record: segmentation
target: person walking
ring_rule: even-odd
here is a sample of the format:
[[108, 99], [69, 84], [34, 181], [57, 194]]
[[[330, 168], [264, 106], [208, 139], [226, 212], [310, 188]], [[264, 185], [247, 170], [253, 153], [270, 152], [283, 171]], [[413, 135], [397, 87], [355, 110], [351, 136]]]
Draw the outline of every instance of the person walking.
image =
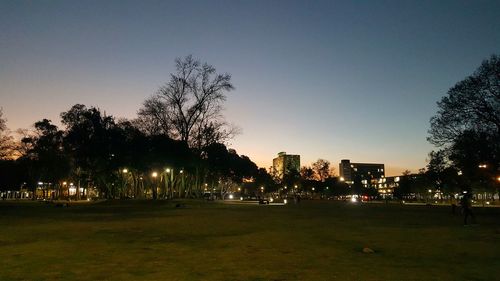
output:
[[464, 217], [464, 225], [468, 225], [467, 221], [469, 216], [470, 218], [471, 216], [471, 221], [474, 225], [476, 222], [475, 217], [472, 211], [472, 196], [471, 192], [466, 192], [463, 196], [461, 200], [461, 204], [462, 210]]

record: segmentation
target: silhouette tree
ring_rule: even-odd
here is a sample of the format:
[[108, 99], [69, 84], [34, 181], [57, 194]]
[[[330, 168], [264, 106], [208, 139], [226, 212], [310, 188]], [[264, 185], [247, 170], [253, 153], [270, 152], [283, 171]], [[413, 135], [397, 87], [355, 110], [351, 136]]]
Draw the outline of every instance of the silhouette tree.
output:
[[316, 179], [319, 181], [324, 182], [327, 178], [331, 176], [331, 173], [330, 162], [326, 160], [322, 159], [318, 159], [317, 161], [312, 164], [312, 168], [315, 174]]
[[234, 131], [224, 120], [221, 113], [222, 105], [226, 98], [225, 93], [235, 88], [231, 83], [231, 75], [227, 73], [219, 74], [213, 66], [206, 63], [202, 63], [190, 55], [183, 58], [176, 58], [176, 73], [170, 75], [170, 81], [160, 88], [157, 94], [146, 100], [138, 113], [139, 117], [138, 124], [149, 133], [156, 134], [166, 134], [172, 138], [187, 142], [191, 147], [201, 149], [213, 143], [222, 142], [233, 135]]
[[69, 159], [63, 149], [63, 132], [59, 130], [57, 126], [53, 125], [49, 119], [44, 119], [34, 124], [35, 129], [34, 134], [30, 137], [25, 137], [22, 141], [29, 144], [27, 147], [29, 147], [26, 154], [22, 156], [22, 160], [31, 160], [30, 166], [32, 175], [37, 175], [32, 179], [38, 182], [45, 182], [59, 190], [58, 196], [61, 197], [63, 190], [63, 186], [62, 182], [68, 175], [70, 171]]
[[471, 75], [458, 83], [448, 91], [447, 95], [438, 102], [438, 113], [430, 119], [431, 126], [428, 139], [431, 143], [441, 147], [444, 159], [448, 165], [446, 173], [450, 174], [448, 178], [454, 177], [452, 169], [462, 174], [461, 179], [453, 180], [459, 184], [475, 185], [477, 189], [491, 191], [496, 182], [495, 172], [497, 174], [500, 166], [500, 59], [497, 55], [493, 55], [487, 60], [483, 61], [480, 67]]
[[[111, 141], [112, 135], [112, 131], [115, 127], [114, 118], [110, 116], [103, 115], [100, 110], [94, 107], [87, 108], [85, 105], [77, 104], [66, 112], [61, 113], [62, 122], [66, 127], [64, 142], [65, 148], [72, 160], [73, 171], [78, 183], [77, 190], [80, 190], [82, 181], [85, 180], [88, 185], [95, 184], [108, 197], [112, 197], [118, 194], [117, 186], [114, 184], [117, 176], [114, 172], [118, 170], [120, 165], [115, 159], [116, 155]], [[76, 198], [79, 199], [80, 192], [77, 192]]]
[[315, 178], [315, 173], [313, 169], [313, 168], [306, 166], [302, 166], [300, 170], [300, 175], [303, 180], [314, 180]]
[[436, 115], [430, 119], [431, 126], [428, 139], [431, 143], [440, 146], [452, 144], [458, 137], [468, 130], [479, 132], [486, 132], [500, 135], [500, 58], [496, 55], [492, 55], [489, 60], [483, 61], [480, 67], [470, 76], [459, 82], [449, 90], [446, 96], [441, 99], [437, 104], [439, 109]]

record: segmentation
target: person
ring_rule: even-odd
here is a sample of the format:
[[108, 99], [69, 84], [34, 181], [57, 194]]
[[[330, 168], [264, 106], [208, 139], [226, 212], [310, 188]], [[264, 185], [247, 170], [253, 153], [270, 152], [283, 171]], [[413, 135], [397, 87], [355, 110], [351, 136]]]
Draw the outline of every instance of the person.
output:
[[457, 205], [457, 201], [455, 197], [452, 197], [451, 202], [451, 210], [453, 215], [457, 214], [456, 213]]
[[472, 195], [471, 193], [466, 191], [466, 192], [463, 196], [460, 203], [461, 203], [462, 210], [464, 217], [464, 225], [465, 225], [469, 224], [467, 223], [468, 217], [472, 217], [471, 218], [472, 223], [476, 223], [475, 217], [472, 211]]

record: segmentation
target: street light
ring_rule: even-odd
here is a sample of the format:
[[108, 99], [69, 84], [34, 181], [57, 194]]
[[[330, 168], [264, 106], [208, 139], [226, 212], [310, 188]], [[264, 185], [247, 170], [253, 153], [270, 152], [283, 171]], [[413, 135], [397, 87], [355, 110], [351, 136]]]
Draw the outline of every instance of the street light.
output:
[[124, 172], [124, 174], [128, 173], [128, 169], [126, 168], [125, 167], [122, 171], [123, 174]]
[[158, 176], [157, 172], [153, 172], [152, 175], [153, 178], [156, 178]]

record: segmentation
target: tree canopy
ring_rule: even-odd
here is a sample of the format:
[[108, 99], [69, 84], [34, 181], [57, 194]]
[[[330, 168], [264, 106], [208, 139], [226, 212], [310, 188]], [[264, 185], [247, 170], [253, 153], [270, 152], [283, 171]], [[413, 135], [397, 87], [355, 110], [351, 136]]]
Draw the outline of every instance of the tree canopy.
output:
[[452, 144], [456, 139], [466, 131], [484, 132], [499, 135], [500, 133], [500, 58], [496, 55], [492, 55], [489, 60], [483, 61], [481, 65], [473, 74], [454, 85], [438, 103], [438, 113], [430, 119], [431, 126], [428, 139], [431, 143], [440, 146]]

